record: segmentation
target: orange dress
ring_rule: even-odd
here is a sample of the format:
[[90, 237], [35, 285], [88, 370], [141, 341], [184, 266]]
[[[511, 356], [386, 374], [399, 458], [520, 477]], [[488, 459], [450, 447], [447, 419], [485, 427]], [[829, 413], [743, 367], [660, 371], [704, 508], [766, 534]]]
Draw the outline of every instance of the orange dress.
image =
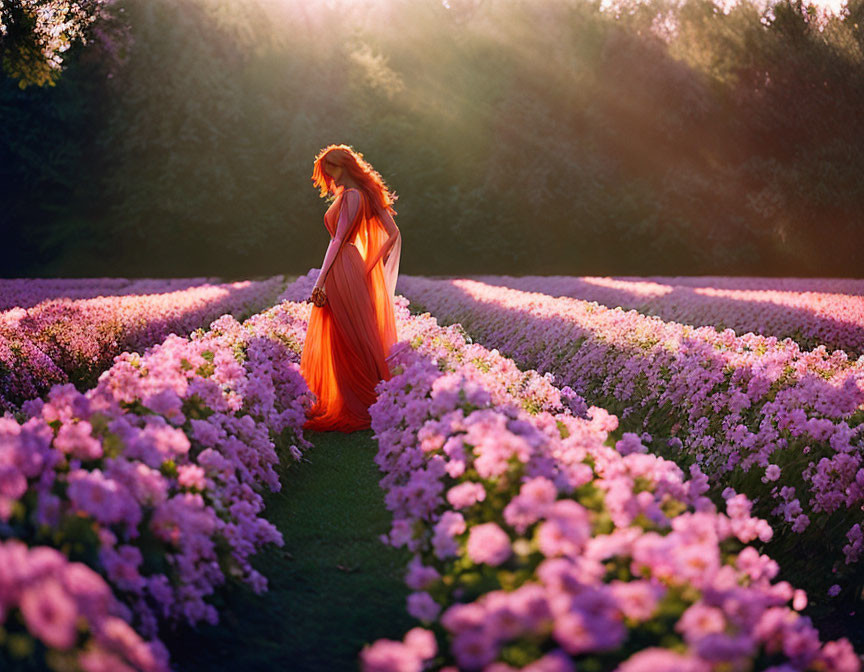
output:
[[[380, 258], [372, 269], [368, 267], [388, 238], [386, 230], [371, 206], [369, 198], [362, 190], [352, 189], [360, 194], [360, 204], [325, 280], [326, 305], [312, 307], [301, 357], [301, 372], [317, 400], [309, 411], [303, 430], [350, 432], [370, 428], [369, 406], [376, 400], [375, 387], [380, 380], [389, 380], [391, 376], [387, 357], [397, 337], [394, 316], [393, 301], [401, 249], [401, 233], [392, 249], [386, 265]], [[341, 209], [351, 188], [341, 192], [323, 217], [332, 241], [336, 234]]]

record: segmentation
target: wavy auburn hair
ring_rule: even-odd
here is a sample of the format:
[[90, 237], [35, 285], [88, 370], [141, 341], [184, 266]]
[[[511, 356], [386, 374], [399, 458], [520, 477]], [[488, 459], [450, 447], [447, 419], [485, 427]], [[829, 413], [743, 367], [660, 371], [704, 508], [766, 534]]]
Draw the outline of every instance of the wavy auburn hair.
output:
[[336, 183], [324, 168], [325, 158], [342, 166], [343, 170], [349, 174], [379, 210], [386, 210], [392, 215], [398, 214], [393, 206], [398, 197], [389, 190], [380, 174], [364, 159], [362, 154], [346, 144], [330, 144], [321, 150], [315, 157], [312, 178], [313, 185], [320, 190], [320, 194], [323, 199], [329, 194], [335, 194], [338, 190]]

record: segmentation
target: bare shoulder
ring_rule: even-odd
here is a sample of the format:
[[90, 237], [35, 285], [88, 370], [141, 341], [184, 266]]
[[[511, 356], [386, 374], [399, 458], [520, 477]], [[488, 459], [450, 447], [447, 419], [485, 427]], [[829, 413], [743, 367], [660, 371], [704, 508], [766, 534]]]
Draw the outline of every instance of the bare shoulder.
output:
[[341, 197], [348, 199], [349, 198], [348, 194], [351, 192], [354, 192], [358, 195], [354, 197], [350, 197], [353, 202], [357, 202], [360, 198], [361, 200], [363, 195], [362, 191], [356, 188], [348, 188], [342, 191]]
[[[354, 213], [362, 206], [362, 192], [359, 190], [354, 188], [350, 188], [344, 190], [340, 196], [340, 209], [344, 210], [346, 212]], [[345, 209], [341, 208], [341, 204], [345, 204]], [[353, 195], [349, 192], [355, 192]]]

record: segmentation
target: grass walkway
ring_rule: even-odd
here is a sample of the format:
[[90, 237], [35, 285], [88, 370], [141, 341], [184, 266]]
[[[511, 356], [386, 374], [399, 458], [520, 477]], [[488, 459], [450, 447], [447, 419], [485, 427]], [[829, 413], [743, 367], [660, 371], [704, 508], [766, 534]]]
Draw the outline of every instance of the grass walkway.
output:
[[359, 669], [357, 656], [364, 643], [383, 637], [398, 639], [417, 623], [405, 612], [405, 601], [409, 591], [402, 578], [410, 553], [384, 545], [377, 536], [389, 530], [390, 520], [378, 482], [380, 475], [373, 459], [377, 449], [371, 430], [351, 434], [307, 432], [315, 447], [306, 454], [308, 461], [281, 470], [282, 492], [269, 495], [265, 515], [282, 531], [286, 546], [260, 552], [253, 565], [269, 579], [269, 591], [259, 596], [246, 587], [231, 586], [221, 592], [224, 597], [216, 604], [220, 614], [219, 626], [202, 626], [196, 631], [186, 627], [163, 635], [177, 672], [228, 670], [334, 671]]

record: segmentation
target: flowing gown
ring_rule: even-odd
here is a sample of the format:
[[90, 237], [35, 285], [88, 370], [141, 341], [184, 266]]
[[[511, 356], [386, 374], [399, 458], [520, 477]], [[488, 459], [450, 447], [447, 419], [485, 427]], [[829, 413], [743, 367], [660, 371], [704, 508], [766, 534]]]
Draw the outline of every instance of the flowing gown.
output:
[[318, 400], [309, 411], [303, 428], [308, 430], [352, 432], [370, 427], [369, 406], [376, 400], [375, 387], [379, 381], [391, 379], [388, 355], [397, 338], [393, 303], [401, 250], [401, 233], [391, 249], [386, 266], [380, 259], [367, 274], [370, 264], [388, 238], [386, 230], [371, 206], [368, 196], [360, 189], [345, 189], [335, 200], [324, 216], [325, 225], [332, 239], [336, 235], [341, 207], [347, 207], [347, 195], [351, 190], [360, 193], [360, 204], [324, 283], [327, 302], [322, 308], [313, 305], [301, 358], [301, 373]]

